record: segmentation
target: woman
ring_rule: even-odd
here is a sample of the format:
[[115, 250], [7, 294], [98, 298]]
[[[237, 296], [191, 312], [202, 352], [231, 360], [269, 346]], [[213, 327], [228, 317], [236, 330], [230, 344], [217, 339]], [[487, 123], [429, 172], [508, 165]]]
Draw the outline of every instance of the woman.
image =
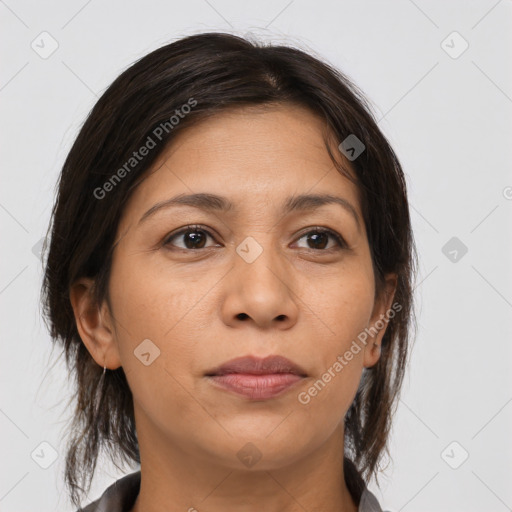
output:
[[69, 369], [76, 378], [77, 396], [66, 461], [66, 479], [75, 508], [89, 488], [101, 448], [115, 460], [140, 464], [140, 469], [117, 481], [84, 511], [254, 510], [380, 511], [380, 505], [365, 484], [378, 475], [406, 365], [413, 312], [412, 284], [416, 260], [403, 172], [392, 149], [378, 127], [362, 94], [343, 74], [302, 51], [284, 46], [263, 46], [229, 34], [207, 33], [186, 37], [150, 53], [121, 74], [95, 104], [64, 163], [52, 217], [51, 236], [42, 296], [53, 340], [63, 344]]

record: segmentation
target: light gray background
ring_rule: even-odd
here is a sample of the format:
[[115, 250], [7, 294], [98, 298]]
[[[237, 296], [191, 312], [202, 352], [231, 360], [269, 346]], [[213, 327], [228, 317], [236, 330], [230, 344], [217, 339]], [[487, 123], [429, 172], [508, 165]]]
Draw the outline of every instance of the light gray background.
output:
[[[2, 61], [0, 84], [0, 116], [2, 128], [0, 210], [1, 238], [0, 299], [1, 303], [0, 510], [4, 512], [71, 510], [63, 484], [64, 429], [69, 412], [65, 407], [69, 393], [63, 361], [50, 368], [50, 339], [41, 319], [38, 301], [42, 270], [37, 251], [48, 224], [58, 172], [85, 116], [110, 82], [137, 58], [178, 37], [209, 30], [221, 30], [243, 35], [249, 32], [268, 40], [296, 45], [330, 62], [352, 77], [374, 103], [381, 128], [393, 144], [407, 175], [414, 229], [421, 260], [417, 289], [419, 332], [395, 422], [391, 446], [393, 460], [381, 479], [381, 489], [370, 486], [386, 509], [394, 511], [504, 511], [512, 508], [512, 451], [510, 437], [512, 422], [511, 349], [512, 288], [511, 284], [512, 144], [511, 1], [303, 1], [298, 0], [243, 2], [231, 0], [157, 1], [0, 1]], [[95, 498], [112, 482], [124, 474], [102, 461], [89, 498]], [[442, 248], [454, 236], [468, 248], [466, 255], [450, 246]], [[54, 38], [59, 48], [45, 59], [39, 54], [50, 49]], [[52, 451], [47, 442], [57, 451], [57, 459], [45, 470], [39, 465], [52, 462]], [[466, 40], [468, 49], [455, 58]]]

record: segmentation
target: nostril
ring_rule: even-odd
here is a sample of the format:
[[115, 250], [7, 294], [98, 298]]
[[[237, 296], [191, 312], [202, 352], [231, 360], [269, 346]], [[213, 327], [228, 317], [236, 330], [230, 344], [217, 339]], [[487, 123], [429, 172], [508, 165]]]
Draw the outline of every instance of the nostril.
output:
[[244, 319], [248, 318], [248, 315], [244, 313], [241, 313], [237, 315], [237, 318], [242, 320], [246, 320]]

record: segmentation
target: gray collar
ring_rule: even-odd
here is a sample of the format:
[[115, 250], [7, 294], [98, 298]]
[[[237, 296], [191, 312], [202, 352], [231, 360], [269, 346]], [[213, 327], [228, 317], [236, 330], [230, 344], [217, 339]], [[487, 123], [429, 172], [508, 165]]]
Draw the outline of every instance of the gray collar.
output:
[[[126, 512], [132, 508], [139, 493], [140, 488], [141, 470], [129, 474], [119, 479], [107, 488], [99, 498], [84, 508], [76, 512]], [[366, 488], [363, 491], [357, 512], [383, 512], [375, 496]]]

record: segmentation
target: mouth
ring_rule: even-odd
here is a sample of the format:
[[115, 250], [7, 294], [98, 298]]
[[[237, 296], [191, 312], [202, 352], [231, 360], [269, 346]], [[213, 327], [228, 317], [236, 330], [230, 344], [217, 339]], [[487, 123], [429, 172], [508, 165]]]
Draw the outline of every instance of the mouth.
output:
[[291, 374], [303, 377], [307, 376], [306, 371], [301, 367], [283, 356], [275, 355], [262, 358], [258, 358], [254, 356], [245, 356], [233, 359], [217, 367], [206, 372], [205, 375], [209, 377], [233, 374], [266, 375], [275, 374]]
[[305, 370], [288, 359], [281, 356], [272, 356], [262, 359], [250, 356], [233, 359], [220, 366], [205, 373], [209, 381], [218, 388], [252, 400], [265, 400], [279, 396], [290, 390], [307, 376]]

